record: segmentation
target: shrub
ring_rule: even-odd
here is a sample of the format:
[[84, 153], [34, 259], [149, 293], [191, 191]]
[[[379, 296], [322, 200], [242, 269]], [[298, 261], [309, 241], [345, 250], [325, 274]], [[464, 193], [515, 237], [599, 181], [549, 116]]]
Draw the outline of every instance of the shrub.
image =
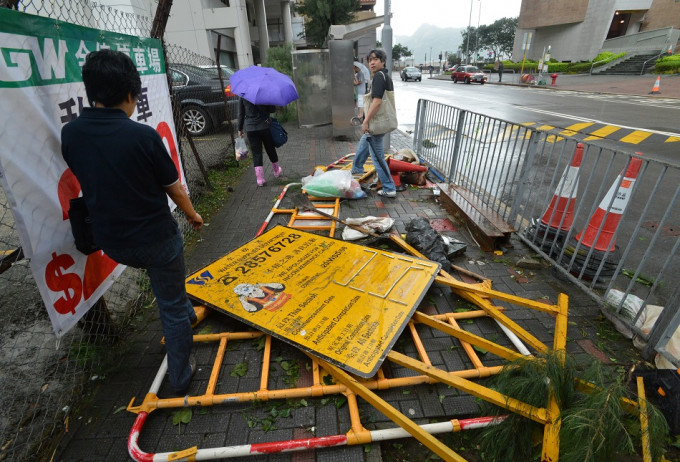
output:
[[558, 63], [550, 62], [548, 66], [548, 72], [567, 72], [569, 67], [571, 63]]
[[523, 67], [523, 72], [527, 73], [528, 72], [537, 72], [537, 63], [529, 60], [525, 60], [522, 68], [522, 62], [513, 63], [504, 61], [504, 70], [512, 69], [519, 73]]
[[573, 63], [569, 66], [568, 70], [569, 72], [578, 73], [585, 73], [590, 71], [592, 64], [591, 62], [585, 62], [581, 63]]
[[653, 70], [657, 73], [680, 73], [680, 55], [669, 55], [671, 56], [666, 56], [656, 61], [655, 70]]
[[591, 61], [595, 62], [602, 61], [610, 61], [613, 59], [614, 53], [608, 52], [603, 52], [599, 54]]
[[293, 75], [292, 70], [292, 44], [286, 44], [286, 45], [268, 48], [265, 66], [274, 68], [280, 72], [285, 74], [292, 78]]

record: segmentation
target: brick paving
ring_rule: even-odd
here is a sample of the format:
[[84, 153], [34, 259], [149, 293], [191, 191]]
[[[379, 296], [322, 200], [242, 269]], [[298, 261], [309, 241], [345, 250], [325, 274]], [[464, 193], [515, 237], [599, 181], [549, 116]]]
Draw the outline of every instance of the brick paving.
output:
[[[382, 198], [372, 191], [366, 199], [342, 202], [341, 217], [388, 216], [395, 220], [395, 229], [401, 234], [410, 220], [416, 217], [425, 217], [438, 223], [451, 222], [442, 233], [468, 243], [467, 252], [453, 263], [491, 278], [494, 289], [534, 300], [544, 300], [555, 303], [560, 291], [570, 296], [568, 351], [576, 357], [594, 357], [606, 360], [620, 354], [622, 361], [632, 361], [627, 346], [610, 345], [609, 351], [603, 352], [597, 335], [602, 323], [598, 305], [544, 263], [533, 269], [521, 269], [513, 265], [519, 258], [532, 258], [532, 252], [514, 236], [502, 256], [482, 251], [435, 200], [430, 189], [409, 188], [394, 199]], [[206, 448], [340, 434], [349, 431], [350, 423], [347, 408], [336, 396], [294, 402], [230, 403], [194, 409], [190, 424], [173, 425], [173, 410], [158, 410], [151, 413], [140, 437], [139, 446], [146, 452], [176, 451], [193, 446]], [[136, 416], [123, 409], [134, 396], [138, 405], [152, 382], [164, 355], [158, 313], [152, 312], [147, 327], [132, 337], [118, 367], [102, 380], [95, 394], [71, 419], [68, 433], [61, 443], [55, 461], [131, 461], [126, 451], [127, 437]], [[332, 139], [331, 127], [301, 129], [288, 125], [289, 142], [279, 150], [284, 177], [274, 180], [269, 162], [264, 165], [268, 184], [258, 189], [252, 167], [245, 173], [220, 211], [202, 231], [202, 240], [187, 257], [188, 272], [194, 272], [252, 239], [272, 207], [283, 186], [311, 173], [316, 165], [326, 165], [355, 150], [359, 133], [347, 140]], [[381, 396], [406, 415], [421, 423], [474, 416], [479, 410], [475, 399], [444, 385], [436, 384], [381, 391]], [[230, 343], [216, 392], [253, 391], [258, 390], [261, 359], [257, 340]], [[235, 460], [307, 462], [380, 461], [379, 444], [373, 444], [370, 450], [357, 446], [273, 455], [264, 455]], [[449, 370], [472, 367], [458, 342], [440, 332], [418, 324], [417, 329], [423, 340], [432, 364]], [[299, 366], [298, 386], [310, 385], [311, 381], [307, 358], [293, 347], [275, 340], [273, 348], [269, 386], [286, 386], [282, 361], [297, 361]], [[498, 302], [507, 309], [506, 314], [549, 346], [552, 342], [554, 320], [551, 316]], [[420, 309], [429, 314], [449, 312], [467, 304], [446, 287], [434, 284], [423, 299]], [[192, 382], [190, 394], [198, 394], [205, 390], [217, 346], [213, 344], [200, 344], [195, 349], [199, 369]], [[223, 314], [214, 313], [197, 328], [196, 332], [243, 331], [245, 326]], [[480, 319], [461, 327], [507, 346], [511, 346], [492, 320]], [[367, 428], [394, 427], [387, 418], [360, 399], [362, 421]], [[395, 131], [391, 138], [393, 149], [411, 147], [411, 137]], [[385, 363], [384, 370], [387, 377], [401, 377], [415, 374], [402, 367]], [[404, 333], [395, 346], [395, 350], [413, 356], [417, 351]], [[490, 354], [479, 354], [485, 366], [500, 365], [504, 362]], [[242, 361], [249, 365], [243, 377], [230, 375], [235, 366]], [[287, 216], [276, 215], [269, 227], [287, 220]], [[164, 383], [158, 396], [167, 396], [168, 390]]]

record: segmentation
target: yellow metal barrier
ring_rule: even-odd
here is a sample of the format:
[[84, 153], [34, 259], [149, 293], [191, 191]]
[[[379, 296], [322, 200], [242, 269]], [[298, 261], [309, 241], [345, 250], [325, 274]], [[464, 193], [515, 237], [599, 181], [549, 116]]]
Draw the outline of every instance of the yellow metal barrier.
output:
[[[217, 392], [217, 383], [230, 341], [258, 338], [266, 334], [259, 332], [220, 333], [194, 336], [194, 343], [219, 342], [206, 390], [202, 395], [177, 398], [161, 398], [157, 396], [158, 387], [149, 392], [140, 405], [134, 407], [134, 397], [127, 410], [144, 416], [157, 409], [197, 406], [210, 406], [232, 402], [261, 401], [317, 397], [341, 393], [347, 397], [351, 426], [346, 435], [345, 444], [364, 444], [371, 441], [372, 433], [364, 428], [360, 420], [357, 397], [361, 397], [445, 460], [460, 461], [465, 460], [378, 396], [374, 391], [421, 384], [441, 382], [544, 425], [542, 460], [555, 462], [559, 456], [559, 409], [552, 393], [545, 408], [535, 407], [475, 383], [471, 379], [489, 376], [500, 372], [502, 366], [485, 366], [473, 348], [478, 347], [510, 362], [527, 356], [512, 349], [462, 329], [458, 320], [491, 317], [536, 352], [543, 353], [550, 351], [564, 352], [566, 343], [568, 300], [567, 295], [559, 294], [556, 304], [547, 304], [493, 290], [489, 281], [473, 284], [462, 282], [442, 270], [434, 280], [452, 289], [456, 294], [478, 306], [479, 310], [460, 313], [447, 313], [430, 316], [418, 311], [414, 312], [408, 323], [408, 331], [419, 357], [415, 359], [393, 350], [386, 355], [388, 361], [415, 371], [420, 374], [408, 377], [387, 378], [381, 367], [371, 378], [358, 378], [331, 364], [308, 353], [312, 362], [312, 385], [282, 389], [268, 389], [269, 371], [271, 363], [271, 337], [266, 336], [262, 357], [259, 390], [222, 394]], [[470, 369], [447, 371], [434, 367], [429, 359], [426, 346], [418, 333], [415, 324], [421, 324], [448, 334], [459, 341], [472, 365]], [[493, 299], [555, 316], [553, 348], [547, 346], [504, 314], [503, 308], [492, 304]], [[392, 235], [391, 240], [416, 257], [423, 257], [397, 236]], [[339, 383], [327, 384], [321, 378], [328, 373]], [[291, 227], [301, 226], [292, 219]], [[337, 217], [337, 203], [332, 210]], [[176, 458], [180, 451], [171, 455]], [[332, 444], [327, 441], [320, 444]]]

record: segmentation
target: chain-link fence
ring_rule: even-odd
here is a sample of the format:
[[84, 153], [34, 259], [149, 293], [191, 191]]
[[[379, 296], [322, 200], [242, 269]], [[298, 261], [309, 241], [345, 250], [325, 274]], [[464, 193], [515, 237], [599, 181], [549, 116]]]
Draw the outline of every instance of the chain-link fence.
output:
[[[77, 325], [59, 339], [54, 333], [47, 312], [23, 252], [9, 198], [0, 188], [0, 330], [0, 435], [0, 460], [48, 460], [59, 437], [68, 427], [69, 415], [89, 383], [102, 379], [101, 371], [111, 357], [124, 348], [123, 339], [145, 313], [156, 313], [144, 272], [128, 268]], [[235, 114], [233, 96], [228, 104], [224, 93], [230, 70], [224, 69], [221, 76], [211, 60], [176, 46], [165, 46], [165, 59], [175, 124], [177, 128], [178, 149], [192, 199], [196, 200], [210, 187], [207, 174], [210, 168], [221, 167], [234, 159], [232, 118]], [[122, 11], [96, 2], [56, 0], [1, 0], [0, 6], [99, 30], [144, 37], [150, 37], [155, 11], [132, 10]], [[1, 138], [30, 136], [29, 128], [22, 133], [6, 133], [3, 126], [0, 130]], [[189, 231], [185, 220], [177, 216], [183, 231]]]

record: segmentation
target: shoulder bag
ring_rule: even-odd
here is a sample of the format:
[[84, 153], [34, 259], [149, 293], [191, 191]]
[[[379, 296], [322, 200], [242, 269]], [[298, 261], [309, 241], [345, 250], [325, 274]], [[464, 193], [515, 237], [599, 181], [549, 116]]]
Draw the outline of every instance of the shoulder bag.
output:
[[288, 136], [287, 132], [276, 118], [270, 117], [269, 128], [273, 142], [276, 148], [283, 146], [287, 142]]
[[[368, 124], [370, 133], [376, 135], [381, 135], [395, 130], [398, 126], [394, 96], [394, 91], [385, 90], [382, 101], [377, 113], [369, 120]], [[371, 93], [369, 91], [364, 97], [364, 102], [365, 112], [368, 113], [372, 99]], [[383, 72], [380, 72], [385, 80], [386, 78]]]
[[278, 148], [282, 146], [287, 142], [288, 136], [287, 132], [276, 118], [267, 115], [263, 113], [261, 109], [258, 106], [258, 110], [262, 116], [266, 117], [266, 122], [269, 128], [270, 133], [275, 147]]

